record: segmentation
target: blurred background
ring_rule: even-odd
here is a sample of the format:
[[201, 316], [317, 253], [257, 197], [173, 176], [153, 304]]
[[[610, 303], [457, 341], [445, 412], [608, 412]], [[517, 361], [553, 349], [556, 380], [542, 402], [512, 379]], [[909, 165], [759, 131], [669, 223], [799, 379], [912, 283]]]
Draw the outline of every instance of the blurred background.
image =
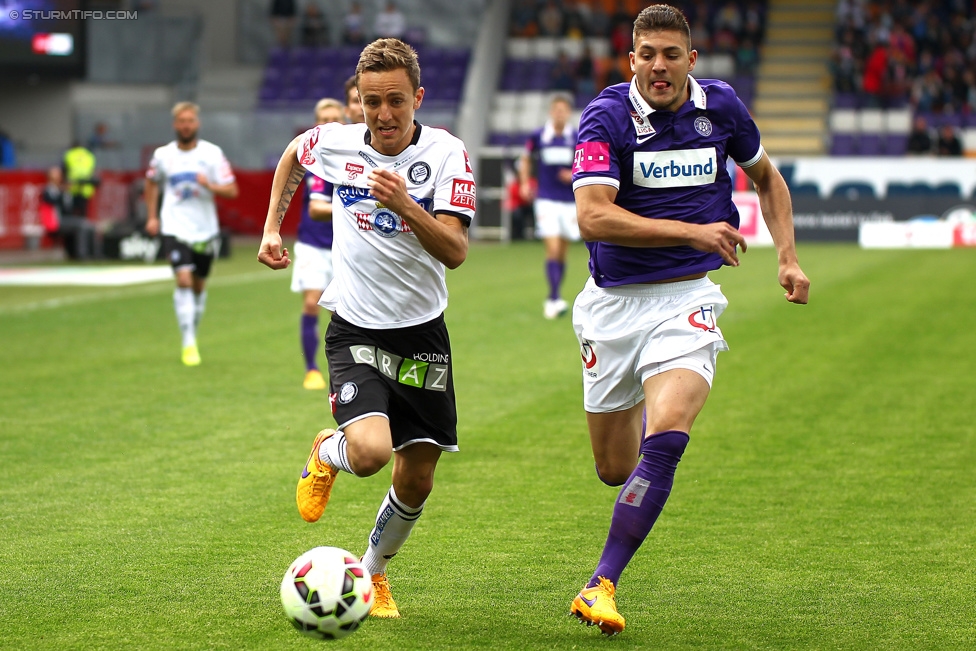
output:
[[[576, 116], [606, 85], [628, 81], [632, 19], [648, 2], [633, 0], [279, 0], [0, 0], [0, 250], [57, 249], [44, 227], [43, 195], [53, 167], [63, 166], [66, 152], [78, 144], [95, 156], [97, 184], [84, 217], [91, 225], [91, 256], [126, 257], [118, 242], [138, 231], [145, 216], [141, 179], [153, 149], [173, 139], [170, 109], [176, 101], [191, 100], [202, 106], [200, 136], [221, 146], [239, 177], [241, 197], [219, 202], [221, 223], [229, 235], [259, 235], [264, 220], [273, 167], [289, 139], [311, 124], [312, 106], [321, 97], [343, 98], [342, 83], [353, 73], [362, 45], [379, 36], [399, 36], [419, 50], [426, 96], [418, 120], [450, 130], [465, 141], [479, 182], [479, 206], [474, 238], [505, 240], [531, 237], [531, 215], [512, 191], [513, 167], [528, 134], [544, 124], [552, 92], [565, 91], [575, 96]], [[905, 0], [674, 0], [688, 17], [699, 58], [694, 76], [728, 81], [756, 118], [765, 146], [792, 187], [798, 240], [858, 241], [864, 223], [972, 222], [976, 172], [976, 4], [970, 0], [911, 2]], [[745, 227], [759, 222], [747, 179], [732, 166]]]

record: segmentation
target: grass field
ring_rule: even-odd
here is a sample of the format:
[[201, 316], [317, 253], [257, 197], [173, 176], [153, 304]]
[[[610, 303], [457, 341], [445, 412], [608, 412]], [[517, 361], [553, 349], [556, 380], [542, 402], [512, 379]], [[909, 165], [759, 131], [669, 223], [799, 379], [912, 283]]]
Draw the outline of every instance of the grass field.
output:
[[[722, 354], [713, 393], [697, 423], [665, 513], [621, 580], [618, 604], [628, 623], [624, 634], [608, 640], [567, 616], [569, 601], [591, 572], [602, 547], [615, 492], [594, 475], [582, 410], [578, 351], [569, 321], [541, 319], [544, 285], [541, 245], [474, 245], [466, 263], [448, 276], [462, 453], [443, 457], [427, 510], [389, 572], [403, 619], [371, 622], [339, 643], [319, 643], [296, 634], [281, 612], [277, 587], [290, 560], [314, 545], [336, 545], [360, 553], [389, 480], [388, 471], [367, 479], [340, 477], [323, 521], [304, 524], [294, 506], [294, 484], [316, 430], [332, 424], [324, 393], [304, 391], [298, 335], [299, 299], [288, 291], [289, 273], [266, 270], [254, 261], [255, 243], [247, 242], [216, 267], [200, 337], [202, 367], [182, 367], [169, 282], [125, 289], [0, 287], [0, 649], [972, 649], [976, 643], [976, 346], [969, 324], [976, 321], [976, 251], [862, 251], [850, 246], [802, 246], [801, 261], [812, 282], [810, 306], [792, 306], [782, 298], [772, 250], [749, 250], [741, 267], [714, 273], [732, 304], [720, 321], [732, 351]], [[585, 250], [573, 248], [566, 294], [571, 298], [585, 278]]]

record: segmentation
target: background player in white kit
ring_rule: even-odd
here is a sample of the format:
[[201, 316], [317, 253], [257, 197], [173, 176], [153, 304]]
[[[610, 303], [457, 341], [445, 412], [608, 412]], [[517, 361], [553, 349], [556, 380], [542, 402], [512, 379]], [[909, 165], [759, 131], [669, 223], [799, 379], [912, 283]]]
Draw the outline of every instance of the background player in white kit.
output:
[[[796, 258], [789, 188], [764, 151], [756, 125], [733, 89], [722, 81], [691, 77], [698, 53], [691, 49], [690, 25], [680, 11], [666, 4], [645, 8], [635, 19], [630, 63], [635, 75], [632, 82], [608, 87], [586, 107], [581, 118], [573, 172], [580, 228], [590, 253], [591, 278], [574, 303], [573, 319], [583, 359], [584, 403], [597, 475], [610, 486], [623, 486], [614, 504], [609, 532], [597, 568], [570, 605], [571, 613], [608, 634], [620, 633], [626, 622], [616, 609], [615, 593], [619, 577], [651, 530], [670, 494], [677, 466], [689, 440], [689, 432], [710, 391], [718, 353], [728, 347], [716, 321], [728, 302], [706, 273], [724, 265], [739, 265], [737, 248], [746, 244], [738, 229], [738, 213], [731, 199], [732, 185], [725, 164], [730, 156], [756, 184], [762, 212], [778, 252], [778, 279], [790, 303], [808, 303], [809, 283]], [[646, 413], [646, 437], [641, 423]]]
[[[220, 147], [199, 138], [199, 106], [189, 102], [179, 102], [172, 108], [176, 140], [155, 150], [146, 174], [145, 201], [147, 208], [146, 232], [151, 236], [162, 233], [164, 250], [174, 270], [176, 281], [174, 304], [178, 324], [182, 334], [182, 362], [193, 367], [201, 362], [195, 334], [206, 305], [206, 282], [218, 245], [219, 227], [214, 197], [235, 198], [239, 192], [234, 174]], [[161, 210], [157, 210], [160, 183], [163, 187]]]
[[370, 614], [380, 617], [400, 617], [386, 575], [387, 562], [399, 551], [420, 515], [433, 486], [434, 471], [442, 451], [457, 451], [456, 411], [450, 343], [443, 315], [448, 301], [444, 267], [455, 268], [465, 260], [468, 248], [467, 232], [475, 210], [475, 184], [463, 143], [444, 130], [427, 127], [413, 120], [424, 96], [416, 52], [398, 39], [378, 39], [364, 49], [356, 68], [366, 125], [321, 125], [296, 138], [286, 149], [276, 169], [267, 221], [258, 260], [275, 270], [287, 267], [290, 261], [278, 235], [282, 218], [306, 170], [335, 185], [333, 212], [335, 276], [319, 303], [334, 313], [326, 337], [331, 403], [339, 431], [323, 430], [315, 439], [295, 494], [301, 516], [312, 523], [322, 516], [338, 471], [365, 477], [376, 473], [393, 459], [392, 485], [379, 510], [363, 560], [372, 575], [376, 596]]

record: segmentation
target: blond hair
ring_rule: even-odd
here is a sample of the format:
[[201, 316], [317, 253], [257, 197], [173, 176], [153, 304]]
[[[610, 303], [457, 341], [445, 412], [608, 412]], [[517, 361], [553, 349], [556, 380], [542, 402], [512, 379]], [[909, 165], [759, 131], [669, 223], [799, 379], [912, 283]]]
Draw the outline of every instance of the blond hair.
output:
[[344, 105], [339, 101], [333, 98], [321, 98], [315, 105], [312, 118], [317, 119], [320, 112], [328, 108], [335, 108], [341, 111], [344, 109]]
[[199, 116], [200, 109], [198, 105], [192, 102], [186, 101], [182, 101], [176, 103], [173, 107], [171, 113], [175, 119], [182, 112], [189, 110]]
[[363, 72], [382, 72], [402, 69], [406, 71], [414, 92], [420, 87], [420, 68], [416, 51], [409, 45], [395, 38], [382, 38], [374, 41], [365, 47], [361, 54], [356, 70], [356, 79], [357, 87]]

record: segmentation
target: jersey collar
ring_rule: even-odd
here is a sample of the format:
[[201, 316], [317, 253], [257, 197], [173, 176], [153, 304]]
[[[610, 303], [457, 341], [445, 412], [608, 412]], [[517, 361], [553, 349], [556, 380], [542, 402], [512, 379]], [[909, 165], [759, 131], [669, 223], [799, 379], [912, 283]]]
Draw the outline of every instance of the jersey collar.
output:
[[[407, 146], [416, 145], [419, 141], [422, 125], [414, 119], [413, 123], [415, 127], [415, 131], [411, 141]], [[364, 135], [364, 144], [371, 147], [371, 131], [367, 128]]]
[[[632, 105], [642, 117], [647, 117], [656, 110], [649, 106], [640, 93], [637, 86], [637, 79], [635, 75], [631, 80], [629, 92], [629, 97]], [[698, 109], [706, 110], [706, 95], [698, 82], [689, 73], [688, 78], [691, 100]]]
[[567, 121], [561, 133], [556, 133], [552, 120], [551, 119], [546, 121], [541, 134], [540, 139], [543, 144], [549, 144], [557, 135], [569, 140], [573, 135], [573, 128], [569, 121]]

